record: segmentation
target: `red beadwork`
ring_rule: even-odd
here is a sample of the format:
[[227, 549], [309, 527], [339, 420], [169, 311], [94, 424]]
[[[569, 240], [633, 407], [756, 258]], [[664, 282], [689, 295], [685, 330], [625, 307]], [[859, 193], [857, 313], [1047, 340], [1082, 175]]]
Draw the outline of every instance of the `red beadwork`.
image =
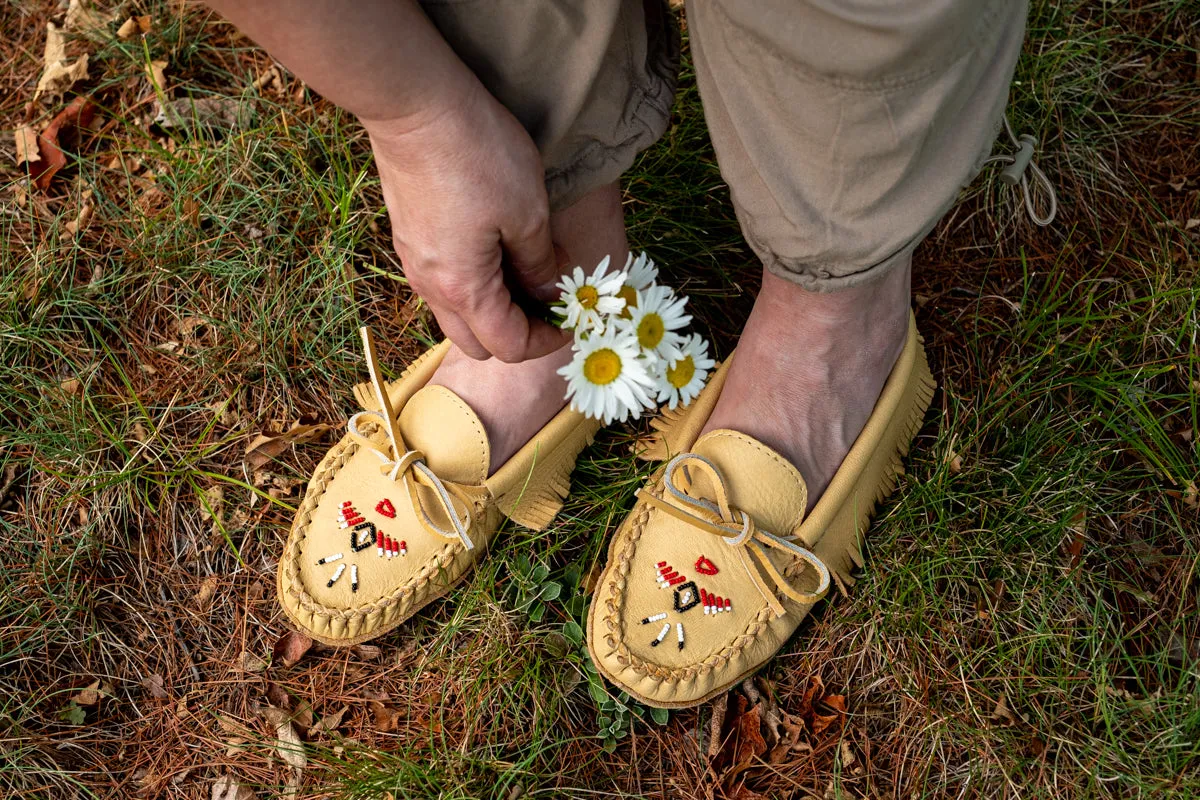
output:
[[706, 575], [715, 575], [720, 571], [713, 562], [704, 556], [702, 554], [695, 563], [695, 570], [700, 573]]
[[375, 510], [382, 515], [389, 518], [395, 518], [396, 514], [396, 510], [390, 500], [385, 498], [376, 505]]

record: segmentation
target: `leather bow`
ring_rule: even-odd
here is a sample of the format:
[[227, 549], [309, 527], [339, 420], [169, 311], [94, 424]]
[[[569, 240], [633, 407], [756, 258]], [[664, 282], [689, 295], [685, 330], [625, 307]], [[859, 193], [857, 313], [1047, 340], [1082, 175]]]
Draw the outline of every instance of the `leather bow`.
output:
[[[373, 339], [369, 327], [360, 328], [362, 336], [368, 369], [380, 410], [359, 412], [349, 419], [348, 431], [358, 444], [373, 451], [382, 461], [380, 471], [392, 479], [401, 481], [408, 491], [419, 521], [426, 530], [435, 535], [448, 540], [460, 540], [467, 550], [473, 549], [474, 545], [468, 533], [473, 521], [471, 513], [472, 499], [469, 487], [442, 480], [427, 466], [422, 451], [407, 449], [400, 433], [397, 414], [391, 403], [378, 366]], [[373, 417], [372, 422], [382, 428], [387, 435], [388, 441], [385, 447], [361, 432], [358, 421], [364, 417]], [[436, 523], [424, 505], [424, 498], [435, 499], [439, 509], [450, 522], [452, 528], [444, 528]], [[427, 492], [423, 497], [417, 486], [423, 486], [433, 491], [432, 498]]]
[[[778, 536], [758, 527], [750, 515], [730, 504], [726, 485], [717, 467], [708, 459], [693, 453], [682, 453], [666, 464], [663, 481], [666, 492], [661, 498], [643, 490], [638, 494], [657, 508], [701, 530], [721, 537], [725, 544], [733, 548], [739, 561], [777, 617], [784, 616], [785, 610], [767, 581], [768, 577], [780, 592], [798, 603], [805, 604], [815, 603], [827, 594], [831, 580], [829, 569], [815, 554], [786, 537]], [[763, 546], [786, 551], [801, 559], [819, 574], [819, 583], [815, 592], [802, 592], [794, 588], [768, 558]], [[676, 484], [676, 474], [682, 471], [685, 480], [692, 484], [688, 471], [694, 469], [708, 476], [716, 501], [689, 496]]]

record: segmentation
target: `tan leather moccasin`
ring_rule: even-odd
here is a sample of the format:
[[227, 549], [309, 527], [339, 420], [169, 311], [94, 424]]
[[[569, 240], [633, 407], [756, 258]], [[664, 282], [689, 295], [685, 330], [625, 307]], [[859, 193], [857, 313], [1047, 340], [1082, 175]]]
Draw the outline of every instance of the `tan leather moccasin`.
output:
[[821, 498], [806, 517], [807, 488], [799, 472], [782, 456], [750, 437], [730, 430], [718, 430], [699, 436], [722, 390], [731, 359], [720, 368], [690, 407], [655, 421], [659, 434], [644, 456], [667, 461], [639, 493], [639, 499], [615, 535], [589, 613], [588, 645], [595, 665], [606, 678], [646, 704], [661, 707], [692, 707], [730, 688], [772, 659], [835, 579], [850, 584], [853, 566], [862, 564], [860, 544], [876, 505], [893, 490], [902, 461], [931, 401], [935, 385], [911, 314], [908, 339], [865, 427]]
[[351, 645], [380, 635], [396, 627], [459, 582], [482, 555], [505, 517], [536, 531], [546, 527], [560, 510], [577, 456], [593, 438], [600, 424], [566, 408], [557, 414], [520, 451], [489, 476], [490, 448], [482, 423], [466, 403], [445, 387], [427, 384], [450, 347], [446, 341], [423, 354], [394, 383], [384, 384], [369, 330], [362, 329], [371, 383], [355, 387], [356, 396], [365, 410], [349, 418], [347, 435], [328, 452], [315, 471], [296, 517], [278, 569], [278, 597], [290, 621], [313, 638], [331, 645]]

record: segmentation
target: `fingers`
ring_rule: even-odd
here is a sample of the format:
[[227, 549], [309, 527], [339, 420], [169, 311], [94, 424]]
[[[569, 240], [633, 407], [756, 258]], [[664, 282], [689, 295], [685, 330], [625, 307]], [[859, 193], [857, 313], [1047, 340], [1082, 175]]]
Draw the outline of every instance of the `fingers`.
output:
[[444, 308], [438, 309], [431, 304], [430, 307], [433, 312], [444, 335], [448, 338], [466, 354], [476, 360], [486, 360], [491, 357], [491, 353], [477, 338], [466, 321], [457, 314]]
[[500, 276], [498, 285], [490, 287], [480, 294], [465, 318], [478, 342], [500, 361], [514, 363], [543, 356], [555, 351], [569, 341], [568, 335], [560, 329], [540, 320], [531, 319], [514, 303]]
[[520, 233], [515, 235], [502, 232], [502, 244], [508, 255], [516, 280], [536, 299], [548, 302], [556, 298], [558, 293], [554, 285], [561, 277], [560, 263], [566, 263], [566, 253], [551, 242], [548, 208], [544, 213], [537, 213], [534, 220]]

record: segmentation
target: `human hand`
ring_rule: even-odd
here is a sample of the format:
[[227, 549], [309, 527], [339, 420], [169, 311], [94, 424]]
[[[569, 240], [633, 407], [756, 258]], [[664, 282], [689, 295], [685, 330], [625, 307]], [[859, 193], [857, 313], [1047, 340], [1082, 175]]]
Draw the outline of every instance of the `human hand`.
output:
[[551, 239], [543, 165], [536, 146], [519, 122], [479, 84], [458, 95], [447, 92], [444, 102], [418, 117], [396, 122], [363, 121], [371, 139], [393, 230], [393, 241], [411, 288], [428, 303], [446, 336], [473, 358], [518, 362], [548, 354], [568, 342], [567, 334], [545, 321], [529, 318], [514, 301], [509, 281], [536, 299], [553, 300], [561, 270]]

